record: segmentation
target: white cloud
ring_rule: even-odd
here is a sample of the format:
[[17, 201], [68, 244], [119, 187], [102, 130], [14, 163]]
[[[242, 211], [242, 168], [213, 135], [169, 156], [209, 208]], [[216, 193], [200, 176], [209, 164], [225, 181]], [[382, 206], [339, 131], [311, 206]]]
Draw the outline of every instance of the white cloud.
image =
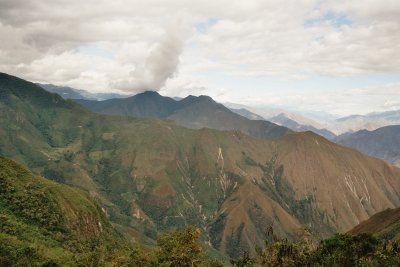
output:
[[[344, 76], [400, 72], [400, 2], [396, 0], [359, 0], [347, 1], [325, 0], [290, 0], [286, 1], [270, 0], [235, 1], [219, 0], [188, 1], [182, 0], [117, 0], [113, 1], [99, 0], [80, 1], [76, 0], [44, 0], [40, 1], [2, 0], [0, 4], [0, 35], [4, 37], [0, 43], [0, 70], [36, 81], [67, 85], [94, 91], [121, 89], [135, 92], [147, 89], [159, 90], [176, 95], [181, 95], [192, 92], [202, 92], [228, 98], [229, 88], [212, 85], [204, 73], [223, 73], [227, 76], [248, 78], [250, 83], [254, 77], [283, 76], [293, 80], [311, 79], [315, 75]], [[293, 99], [297, 101], [309, 102], [306, 95], [297, 94]], [[327, 107], [333, 97], [325, 97], [313, 101], [322, 101]], [[110, 52], [108, 56], [95, 51], [99, 47], [104, 51]], [[289, 100], [274, 97], [276, 102]], [[247, 93], [243, 88], [243, 96]]]
[[291, 110], [296, 111], [323, 111], [340, 116], [345, 116], [351, 114], [367, 114], [373, 112], [380, 112], [388, 110], [395, 110], [400, 109], [400, 83], [394, 83], [392, 84], [386, 84], [378, 86], [372, 86], [361, 88], [356, 88], [345, 90], [316, 90], [306, 93], [289, 91], [278, 94], [274, 92], [269, 92], [262, 95], [249, 95], [246, 97], [234, 99], [235, 103], [242, 103], [250, 106], [261, 107], [266, 106]]

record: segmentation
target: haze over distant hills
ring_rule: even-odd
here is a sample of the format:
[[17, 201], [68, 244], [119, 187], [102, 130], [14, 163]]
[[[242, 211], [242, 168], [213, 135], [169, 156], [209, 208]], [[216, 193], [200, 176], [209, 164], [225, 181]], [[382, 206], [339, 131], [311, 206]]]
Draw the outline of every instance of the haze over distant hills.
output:
[[[323, 126], [317, 122], [299, 115], [288, 112], [283, 110], [277, 109], [264, 110], [256, 109], [247, 106], [236, 104], [228, 103], [228, 105], [232, 111], [249, 119], [254, 120], [267, 120], [277, 124], [288, 128], [294, 131], [299, 132], [311, 131], [320, 135], [330, 140], [335, 139], [336, 135], [328, 130], [323, 128]], [[255, 113], [257, 110], [266, 117], [263, 117]]]
[[38, 85], [47, 91], [52, 93], [56, 93], [63, 97], [65, 99], [76, 99], [99, 100], [103, 100], [115, 98], [125, 98], [130, 96], [129, 94], [107, 93], [92, 93], [88, 91], [79, 89], [77, 89], [65, 86], [58, 86], [51, 84], [42, 84], [38, 83]]
[[340, 134], [350, 131], [353, 132], [364, 129], [372, 131], [385, 126], [394, 125], [400, 125], [400, 110], [394, 110], [396, 111], [376, 112], [364, 115], [353, 115], [338, 119], [331, 124], [330, 129], [337, 133]]
[[305, 124], [301, 124], [296, 121], [292, 119], [290, 115], [283, 113], [280, 114], [269, 119], [270, 121], [275, 123], [279, 125], [285, 126], [294, 131], [299, 132], [311, 131], [320, 135], [330, 140], [334, 140], [336, 136], [335, 134], [326, 129], [321, 128], [319, 129], [311, 125]]
[[395, 126], [388, 126], [377, 129], [373, 131], [363, 130], [353, 133], [350, 133], [339, 136], [335, 141], [346, 146], [354, 148], [366, 154], [383, 159], [396, 165], [400, 167], [400, 125]]
[[[333, 143], [313, 133], [287, 133], [281, 137], [270, 140], [257, 139], [237, 131], [197, 130], [181, 127], [167, 120], [101, 115], [89, 111], [71, 100], [64, 100], [59, 95], [48, 93], [36, 85], [9, 75], [0, 73], [0, 154], [22, 162], [34, 171], [56, 181], [80, 188], [88, 192], [106, 212], [116, 227], [133, 242], [151, 244], [160, 232], [191, 224], [202, 229], [205, 245], [233, 257], [239, 256], [242, 251], [251, 250], [262, 241], [266, 229], [272, 225], [279, 236], [292, 238], [298, 235], [304, 225], [308, 227], [314, 239], [330, 235], [338, 231], [347, 231], [377, 212], [400, 205], [400, 170], [380, 160], [366, 156], [354, 150]], [[191, 97], [185, 101], [197, 103], [200, 111], [203, 105], [214, 105], [219, 113], [225, 111], [206, 97]], [[169, 105], [161, 106], [167, 111]]]
[[251, 120], [265, 120], [265, 118], [244, 108], [237, 108], [239, 109], [230, 108], [230, 110], [237, 114], [238, 114]]

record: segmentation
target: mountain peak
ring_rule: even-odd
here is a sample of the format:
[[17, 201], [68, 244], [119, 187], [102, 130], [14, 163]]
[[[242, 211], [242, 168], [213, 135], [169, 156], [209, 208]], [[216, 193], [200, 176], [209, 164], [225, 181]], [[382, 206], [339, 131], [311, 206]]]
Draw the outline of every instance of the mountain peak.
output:
[[145, 91], [136, 95], [137, 96], [161, 96], [157, 91], [147, 90], [149, 91]]
[[188, 103], [203, 102], [216, 103], [216, 101], [209, 96], [205, 95], [196, 96], [190, 95], [189, 95], [180, 101], [180, 102], [183, 103]]
[[197, 98], [205, 100], [209, 100], [214, 101], [210, 96], [206, 95], [201, 95]]

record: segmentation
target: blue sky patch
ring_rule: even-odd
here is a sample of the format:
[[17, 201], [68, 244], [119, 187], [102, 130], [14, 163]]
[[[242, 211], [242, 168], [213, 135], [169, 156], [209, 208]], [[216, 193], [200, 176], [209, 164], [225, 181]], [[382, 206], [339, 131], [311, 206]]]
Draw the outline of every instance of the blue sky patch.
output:
[[101, 46], [97, 45], [93, 44], [95, 45], [88, 45], [80, 46], [78, 49], [79, 53], [85, 54], [88, 55], [92, 55], [108, 59], [114, 59], [115, 57], [115, 53], [112, 51]]
[[208, 32], [210, 28], [216, 24], [217, 24], [218, 20], [219, 19], [214, 18], [210, 18], [208, 21], [195, 25], [196, 30], [201, 33], [203, 33], [203, 34]]
[[332, 12], [326, 12], [322, 17], [315, 19], [306, 20], [303, 24], [307, 27], [310, 27], [322, 24], [327, 22], [329, 23], [336, 28], [339, 28], [345, 25], [349, 26], [353, 24], [350, 18], [343, 14], [339, 14]]

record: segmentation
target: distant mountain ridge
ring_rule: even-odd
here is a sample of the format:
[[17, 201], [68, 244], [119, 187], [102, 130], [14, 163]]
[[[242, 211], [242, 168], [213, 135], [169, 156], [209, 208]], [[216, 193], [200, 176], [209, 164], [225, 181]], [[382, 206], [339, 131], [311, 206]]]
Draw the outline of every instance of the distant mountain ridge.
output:
[[336, 142], [346, 146], [354, 148], [368, 155], [380, 158], [392, 163], [400, 167], [400, 125], [396, 125], [394, 126], [388, 126], [377, 129], [373, 131], [363, 130], [353, 133], [349, 133], [339, 136], [336, 140]]
[[284, 135], [290, 132], [288, 128], [279, 126], [273, 123], [262, 120], [250, 120], [233, 112], [221, 104], [217, 103], [210, 96], [189, 96], [178, 101], [168, 97], [162, 96], [156, 92], [152, 91], [148, 91], [128, 98], [120, 99], [111, 99], [103, 101], [75, 100], [75, 101], [94, 112], [110, 115], [123, 115], [141, 118], [157, 118], [174, 120], [179, 125], [193, 129], [210, 128], [220, 130], [238, 130], [255, 137], [260, 138], [276, 138]]
[[348, 132], [355, 132], [361, 130], [366, 130], [373, 131], [379, 128], [392, 125], [400, 125], [400, 110], [396, 110], [394, 111], [376, 112], [363, 115], [353, 115], [337, 119], [330, 124], [329, 129], [338, 134], [342, 134]]
[[275, 123], [279, 125], [285, 126], [294, 131], [299, 132], [311, 131], [324, 137], [328, 139], [329, 140], [334, 140], [336, 137], [336, 135], [328, 130], [323, 128], [319, 129], [311, 125], [305, 125], [301, 124], [294, 120], [290, 118], [287, 114], [282, 113], [278, 115], [269, 119], [270, 121]]
[[[305, 117], [298, 114], [291, 113], [287, 111], [279, 109], [264, 109], [248, 107], [244, 105], [229, 103], [227, 103], [228, 107], [234, 112], [247, 118], [253, 120], [266, 120], [274, 123], [288, 128], [296, 132], [300, 132], [311, 131], [324, 137], [330, 140], [333, 140], [337, 137], [334, 133], [328, 130], [321, 124], [311, 119]], [[259, 111], [262, 116], [258, 114]]]
[[125, 98], [130, 96], [129, 94], [107, 93], [92, 93], [85, 90], [77, 89], [65, 86], [59, 86], [51, 84], [43, 84], [37, 83], [37, 85], [38, 85], [47, 91], [52, 93], [56, 93], [63, 97], [65, 99], [75, 99], [98, 100], [102, 100], [116, 98]]
[[[337, 115], [325, 114], [322, 112], [290, 112], [286, 110], [274, 108], [259, 108], [233, 103], [225, 103], [224, 105], [234, 112], [251, 120], [265, 120], [276, 123], [282, 126], [289, 128], [294, 131], [305, 131], [310, 130], [331, 140], [337, 135], [343, 134], [347, 132], [355, 132], [361, 130], [374, 130], [385, 126], [394, 125], [400, 125], [400, 110], [380, 112], [375, 112], [364, 115], [351, 115], [344, 117], [340, 117]], [[37, 84], [49, 92], [56, 93], [66, 99], [73, 99], [96, 100], [100, 101], [117, 98], [126, 98], [132, 96], [128, 94], [108, 93], [92, 93], [88, 91], [64, 86], [60, 86], [49, 84]], [[184, 98], [179, 97], [171, 97], [178, 102]], [[315, 118], [316, 120], [309, 118]]]
[[265, 120], [265, 118], [244, 108], [234, 109], [235, 108], [230, 108], [230, 110], [238, 114], [251, 120]]

